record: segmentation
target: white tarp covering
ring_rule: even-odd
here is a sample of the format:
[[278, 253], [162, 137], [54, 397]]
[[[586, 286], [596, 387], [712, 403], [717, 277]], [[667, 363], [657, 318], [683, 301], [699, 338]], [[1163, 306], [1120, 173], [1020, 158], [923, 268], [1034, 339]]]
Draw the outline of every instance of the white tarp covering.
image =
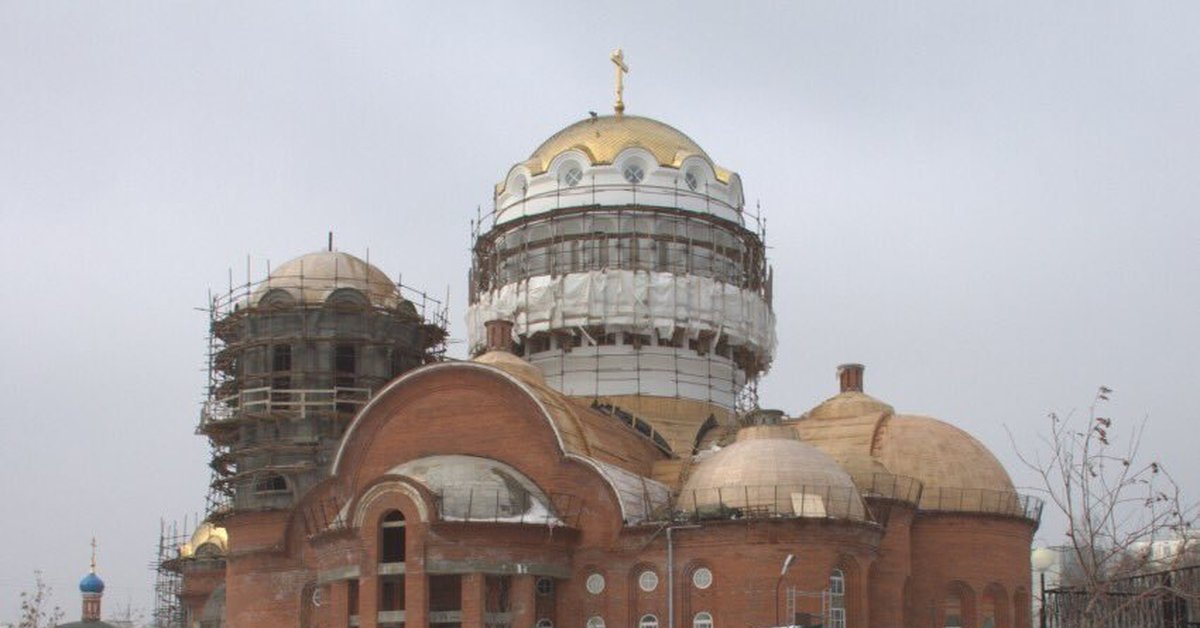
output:
[[645, 395], [688, 398], [706, 401], [730, 408], [734, 406], [737, 391], [744, 383], [744, 374], [737, 370], [731, 360], [709, 353], [703, 357], [685, 348], [646, 346], [636, 349], [628, 344], [619, 346], [577, 347], [568, 352], [552, 350], [531, 355], [526, 359], [541, 370], [550, 386], [569, 395], [582, 396]]
[[715, 331], [731, 345], [749, 345], [770, 360], [776, 345], [773, 313], [768, 303], [757, 293], [705, 277], [633, 270], [597, 270], [558, 276], [537, 276], [481, 294], [478, 302], [467, 311], [471, 346], [479, 346], [485, 339], [484, 322], [501, 319], [514, 322], [514, 333], [521, 335], [582, 326], [603, 325], [607, 331], [657, 331], [663, 336], [670, 335], [677, 326], [686, 329], [693, 338], [704, 330]]

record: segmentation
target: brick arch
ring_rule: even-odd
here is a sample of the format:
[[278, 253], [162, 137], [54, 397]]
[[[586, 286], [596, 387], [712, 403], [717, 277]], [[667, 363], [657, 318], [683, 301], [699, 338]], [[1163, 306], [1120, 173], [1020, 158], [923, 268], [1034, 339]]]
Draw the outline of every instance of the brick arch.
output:
[[[449, 395], [464, 391], [469, 395], [479, 394], [488, 404], [502, 401], [521, 422], [511, 425], [527, 437], [526, 442], [536, 444], [537, 459], [506, 460], [511, 466], [537, 482], [536, 466], [566, 461], [579, 467], [602, 483], [606, 497], [618, 512], [617, 523], [629, 517], [615, 480], [591, 456], [590, 437], [569, 404], [555, 392], [541, 389], [500, 368], [473, 362], [436, 363], [411, 371], [394, 380], [378, 393], [359, 411], [344, 435], [331, 468], [331, 473], [351, 488], [370, 480], [372, 473], [383, 473], [388, 464], [381, 467], [379, 442], [393, 434], [392, 429], [412, 431], [430, 439], [445, 438], [436, 433], [436, 422], [420, 422], [418, 409], [436, 395]], [[487, 439], [471, 439], [473, 446], [445, 452], [496, 458], [495, 451], [487, 452]], [[454, 414], [455, 420], [475, 417], [474, 411]], [[634, 439], [639, 445], [653, 449], [652, 445]], [[399, 416], [401, 421], [417, 421], [407, 424], [394, 422]]]
[[448, 371], [462, 371], [466, 375], [489, 377], [512, 386], [522, 392], [548, 427], [559, 455], [568, 454], [561, 432], [545, 406], [529, 386], [516, 377], [500, 369], [471, 362], [451, 362], [436, 364], [413, 370], [398, 377], [377, 393], [356, 415], [343, 436], [331, 467], [331, 475], [344, 475], [347, 465], [356, 466], [359, 453], [367, 449], [368, 444], [387, 421], [389, 407], [404, 390], [422, 380], [427, 380]]
[[833, 568], [841, 570], [844, 576], [845, 588], [845, 596], [846, 624], [850, 626], [864, 626], [868, 624], [867, 579], [867, 571], [854, 556], [847, 554], [841, 554]]
[[427, 523], [431, 520], [435, 507], [431, 499], [425, 493], [425, 489], [409, 479], [401, 476], [384, 476], [367, 487], [353, 503], [353, 508], [346, 516], [350, 527], [362, 529], [365, 523], [377, 527], [385, 514], [374, 512], [374, 518], [369, 518], [368, 514], [378, 510], [379, 505], [393, 506], [385, 511], [399, 510], [408, 521]]
[[[571, 585], [579, 587], [578, 595], [582, 601], [580, 608], [583, 618], [599, 615], [605, 618], [607, 624], [614, 624], [613, 619], [608, 613], [608, 596], [612, 593], [614, 585], [612, 579], [613, 573], [611, 569], [606, 569], [604, 565], [592, 562], [585, 565], [575, 574], [576, 578]], [[594, 574], [599, 574], [605, 578], [605, 589], [600, 595], [594, 595], [586, 590], [587, 579]], [[563, 625], [560, 621], [555, 625]]]
[[1030, 595], [1027, 589], [1022, 586], [1018, 586], [1014, 591], [1012, 597], [1012, 604], [1013, 610], [1012, 615], [1014, 628], [1031, 628], [1032, 624], [1031, 601]]
[[968, 584], [960, 580], [955, 580], [948, 583], [944, 588], [937, 615], [939, 628], [945, 626], [951, 610], [957, 602], [962, 628], [978, 628], [977, 620], [978, 612], [975, 592]]
[[[683, 568], [676, 572], [675, 588], [680, 594], [675, 614], [676, 626], [690, 628], [692, 624], [692, 618], [697, 612], [706, 611], [713, 615], [716, 624], [721, 625], [721, 618], [717, 616], [714, 591], [719, 588], [722, 575], [717, 567], [705, 559], [694, 559], [685, 564]], [[713, 573], [713, 583], [708, 589], [700, 590], [693, 585], [693, 577], [696, 571], [701, 568], [707, 568]]]
[[428, 582], [425, 575], [424, 548], [428, 531], [429, 515], [433, 512], [433, 502], [420, 486], [403, 477], [395, 476], [384, 476], [364, 488], [361, 493], [347, 508], [348, 524], [357, 529], [361, 542], [359, 592], [359, 615], [371, 616], [376, 610], [380, 601], [380, 577], [376, 569], [382, 559], [383, 521], [392, 513], [398, 510], [403, 516], [406, 524], [405, 537], [405, 593], [407, 618], [414, 625], [423, 625], [427, 617]]
[[[663, 618], [665, 603], [664, 591], [666, 587], [666, 580], [665, 573], [657, 566], [649, 562], [638, 562], [631, 567], [627, 573], [628, 609], [628, 625], [637, 626], [640, 618], [644, 615], [649, 613], [658, 616], [661, 624], [666, 622]], [[640, 588], [639, 579], [641, 574], [646, 570], [653, 571], [659, 578], [659, 582], [655, 590], [649, 593], [645, 592]]]
[[988, 620], [990, 614], [992, 621], [991, 628], [1011, 628], [1012, 624], [1008, 596], [1003, 586], [993, 581], [985, 587], [980, 602], [980, 616], [981, 628], [989, 628]]

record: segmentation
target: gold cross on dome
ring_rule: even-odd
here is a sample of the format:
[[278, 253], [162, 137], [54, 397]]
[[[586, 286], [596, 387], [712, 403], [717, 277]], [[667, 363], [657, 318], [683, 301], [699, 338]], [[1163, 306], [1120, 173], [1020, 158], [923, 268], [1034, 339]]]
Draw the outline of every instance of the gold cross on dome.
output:
[[623, 100], [623, 75], [629, 72], [629, 68], [624, 59], [622, 50], [619, 48], [612, 52], [610, 59], [615, 65], [615, 86], [616, 100], [614, 105], [614, 109], [617, 116], [621, 116], [623, 114], [625, 107]]
[[95, 574], [96, 564], [96, 553], [97, 543], [95, 537], [92, 537], [91, 542], [92, 553], [91, 560], [91, 572]]

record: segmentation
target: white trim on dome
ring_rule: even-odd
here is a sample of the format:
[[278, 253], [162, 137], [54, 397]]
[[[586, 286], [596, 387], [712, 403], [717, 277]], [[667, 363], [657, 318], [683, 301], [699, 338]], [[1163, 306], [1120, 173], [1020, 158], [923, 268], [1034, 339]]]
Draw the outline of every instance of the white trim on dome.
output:
[[563, 173], [563, 169], [568, 163], [572, 163], [580, 168], [581, 172], [585, 174], [592, 166], [590, 157], [583, 152], [578, 150], [568, 150], [557, 155], [550, 163], [546, 173], [552, 174], [555, 180], [560, 180]]
[[[690, 154], [678, 166], [662, 164], [650, 150], [632, 145], [618, 152], [610, 163], [594, 163], [588, 155], [579, 149], [564, 150], [551, 160], [545, 172], [533, 175], [527, 163], [516, 164], [509, 172], [503, 184], [497, 187], [495, 198], [495, 223], [500, 224], [523, 217], [574, 207], [640, 205], [651, 207], [663, 207], [707, 214], [744, 225], [742, 214], [743, 202], [735, 174], [730, 173], [730, 185], [721, 182], [711, 161], [701, 155]], [[580, 167], [580, 179], [574, 187], [562, 181], [563, 167], [572, 161]], [[625, 176], [625, 167], [635, 159], [642, 172], [642, 178], [633, 184]], [[693, 191], [686, 183], [687, 169], [700, 174], [702, 179]], [[524, 186], [519, 185], [523, 176]]]
[[[685, 187], [694, 192], [703, 193], [709, 189], [723, 184], [717, 181], [712, 164], [707, 160], [698, 156], [688, 156], [679, 166], [679, 176]], [[687, 180], [690, 173], [695, 173], [697, 177], [697, 185], [693, 188]], [[731, 203], [738, 207], [739, 203]]]

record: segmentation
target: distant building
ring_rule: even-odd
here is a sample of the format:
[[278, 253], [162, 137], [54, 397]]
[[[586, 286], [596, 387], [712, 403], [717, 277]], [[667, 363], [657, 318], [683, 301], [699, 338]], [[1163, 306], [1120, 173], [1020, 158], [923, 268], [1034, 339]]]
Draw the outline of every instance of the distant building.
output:
[[742, 627], [804, 622], [839, 628], [874, 626], [1030, 627], [1029, 551], [1042, 503], [1017, 493], [1005, 469], [981, 443], [947, 422], [899, 412], [864, 392], [862, 365], [842, 365], [836, 395], [798, 416], [756, 409], [753, 385], [776, 358], [773, 276], [762, 229], [746, 211], [741, 178], [716, 164], [689, 136], [655, 119], [626, 115], [619, 96], [615, 116], [594, 115], [561, 129], [513, 167], [495, 189], [495, 210], [477, 226], [471, 254], [468, 321], [473, 360], [447, 361], [436, 352], [445, 328], [413, 306], [382, 272], [360, 259], [330, 250], [295, 259], [213, 307], [213, 381], [201, 428], [214, 447], [216, 486], [227, 497], [170, 561], [189, 626], [293, 626]]
[[1146, 560], [1148, 569], [1166, 569], [1200, 564], [1200, 530], [1189, 529], [1183, 531], [1164, 534], [1162, 538], [1155, 538], [1151, 540], [1139, 541], [1132, 544], [1130, 550]]
[[58, 624], [58, 628], [119, 628], [114, 625], [101, 620], [101, 605], [105, 584], [96, 572], [95, 542], [93, 540], [93, 551], [89, 573], [82, 578], [79, 585], [82, 601], [81, 621]]

